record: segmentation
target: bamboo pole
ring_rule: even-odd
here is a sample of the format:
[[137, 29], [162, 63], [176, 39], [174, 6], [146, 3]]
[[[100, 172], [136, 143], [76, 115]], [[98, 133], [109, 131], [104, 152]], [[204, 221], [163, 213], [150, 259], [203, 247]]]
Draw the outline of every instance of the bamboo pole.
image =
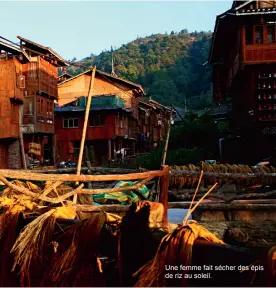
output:
[[0, 175], [7, 178], [20, 180], [37, 181], [52, 181], [75, 182], [87, 182], [94, 181], [92, 182], [105, 181], [118, 181], [122, 180], [124, 181], [144, 179], [152, 177], [159, 177], [164, 176], [165, 172], [160, 170], [156, 170], [147, 172], [136, 173], [132, 173], [120, 175], [114, 174], [116, 175], [87, 175], [65, 174], [48, 174], [28, 172], [19, 171], [15, 170], [3, 169], [0, 171]]
[[95, 65], [92, 71], [90, 82], [88, 94], [88, 97], [86, 107], [85, 116], [82, 134], [80, 149], [78, 162], [77, 169], [77, 175], [80, 175], [82, 162], [84, 146], [86, 135], [88, 118], [89, 118], [90, 107], [91, 107], [92, 94], [94, 83], [95, 74], [96, 70], [96, 66]]

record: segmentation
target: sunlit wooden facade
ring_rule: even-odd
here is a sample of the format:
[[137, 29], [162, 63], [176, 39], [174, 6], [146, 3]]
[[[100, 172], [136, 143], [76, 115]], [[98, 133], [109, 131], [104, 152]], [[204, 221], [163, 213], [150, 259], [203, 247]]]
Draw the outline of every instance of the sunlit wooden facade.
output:
[[[54, 102], [57, 101], [58, 93], [58, 67], [69, 66], [63, 58], [50, 48], [46, 47], [22, 37], [19, 36], [21, 50], [25, 50], [28, 55], [30, 60], [28, 63], [24, 64], [22, 72], [25, 77], [26, 85], [25, 89], [24, 102], [23, 119], [21, 128], [24, 138], [24, 150], [33, 158], [37, 159], [42, 162], [47, 159], [54, 163], [55, 159], [54, 151], [55, 141], [54, 134], [55, 130], [54, 107]], [[32, 143], [34, 143], [40, 147], [40, 153], [39, 151], [32, 153]]]

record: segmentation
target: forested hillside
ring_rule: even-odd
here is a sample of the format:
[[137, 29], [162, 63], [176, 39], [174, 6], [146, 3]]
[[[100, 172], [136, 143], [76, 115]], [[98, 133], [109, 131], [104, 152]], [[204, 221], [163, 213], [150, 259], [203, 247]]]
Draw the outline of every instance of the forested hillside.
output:
[[[207, 60], [210, 46], [211, 32], [196, 32], [190, 33], [185, 29], [178, 33], [172, 32], [169, 34], [158, 34], [143, 38], [137, 37], [136, 40], [125, 45], [116, 50], [112, 48], [108, 51], [104, 51], [97, 56], [93, 55], [77, 62], [86, 67], [91, 67], [91, 64], [97, 65], [97, 69], [110, 73], [111, 69], [112, 58], [111, 54], [113, 54], [115, 73], [120, 76], [132, 81], [142, 84], [148, 96], [166, 105], [172, 104], [181, 107], [185, 107], [185, 98], [189, 109], [201, 109], [207, 107], [212, 102], [211, 79], [211, 68], [207, 65], [203, 65]], [[66, 71], [74, 75], [86, 69], [73, 66]]]

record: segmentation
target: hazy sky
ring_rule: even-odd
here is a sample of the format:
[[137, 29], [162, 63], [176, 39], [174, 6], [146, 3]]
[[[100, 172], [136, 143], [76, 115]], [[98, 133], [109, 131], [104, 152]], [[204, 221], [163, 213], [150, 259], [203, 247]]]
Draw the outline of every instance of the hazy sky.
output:
[[137, 2], [127, 2], [129, 1], [117, 2], [113, 1], [109, 2], [104, 1], [98, 2], [78, 1], [48, 2], [1, 2], [1, 15], [0, 19], [1, 35], [17, 43], [17, 35], [21, 36], [50, 47], [62, 55], [66, 60], [70, 60], [75, 56], [78, 60], [90, 55], [92, 53], [97, 54], [104, 50], [109, 50], [111, 46], [118, 48], [122, 45], [134, 40], [138, 36], [142, 37], [157, 33], [162, 33], [174, 31], [179, 31], [186, 28], [190, 31], [206, 31], [214, 29], [215, 20], [217, 15], [222, 13], [231, 7], [232, 1], [199, 1], [167, 2], [147, 2], [143, 1]]

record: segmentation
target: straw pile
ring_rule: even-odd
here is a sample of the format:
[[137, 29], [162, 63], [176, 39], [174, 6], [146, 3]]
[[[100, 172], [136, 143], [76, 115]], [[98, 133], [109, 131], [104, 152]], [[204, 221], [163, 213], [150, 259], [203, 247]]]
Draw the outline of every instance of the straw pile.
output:
[[[171, 233], [165, 236], [162, 240], [154, 258], [136, 272], [133, 276], [139, 278], [134, 287], [177, 287], [175, 286], [183, 287], [187, 286], [187, 279], [185, 279], [185, 273], [188, 271], [183, 271], [182, 279], [166, 279], [164, 275], [168, 272], [165, 269], [165, 265], [171, 265], [180, 267], [180, 265], [188, 266], [191, 265], [192, 257], [192, 252], [194, 241], [199, 238], [202, 238], [210, 242], [224, 244], [224, 242], [217, 238], [217, 237], [202, 226], [194, 223], [188, 224], [179, 228], [178, 228]], [[181, 270], [176, 272], [181, 273]]]
[[84, 220], [78, 224], [72, 226], [62, 235], [55, 241], [60, 244], [59, 245], [56, 255], [57, 256], [52, 258], [52, 262], [49, 267], [53, 267], [44, 276], [44, 278], [41, 284], [43, 285], [48, 284], [56, 285], [61, 287], [76, 286], [80, 287], [87, 286], [104, 286], [104, 281], [98, 255], [99, 255], [100, 239], [101, 232], [106, 220], [106, 213], [96, 213], [91, 215], [91, 217]]
[[[30, 182], [13, 181], [7, 183], [8, 187], [2, 193], [0, 199], [0, 208], [3, 212], [0, 216], [0, 282], [1, 286], [62, 286], [104, 286], [101, 263], [99, 259], [100, 249], [100, 238], [104, 224], [112, 222], [115, 226], [122, 220], [118, 216], [106, 213], [86, 213], [84, 218], [79, 216], [72, 200], [75, 189], [60, 183], [47, 182], [42, 188]], [[59, 225], [60, 219], [78, 219], [85, 219], [76, 224], [70, 223], [69, 228]], [[78, 195], [76, 204], [92, 204], [89, 195]], [[46, 199], [60, 199], [59, 203], [46, 201]], [[72, 195], [68, 199], [63, 197], [68, 194]], [[44, 195], [43, 201], [40, 200], [40, 195]], [[23, 194], [27, 190], [30, 196]], [[48, 188], [55, 187], [53, 190]]]

